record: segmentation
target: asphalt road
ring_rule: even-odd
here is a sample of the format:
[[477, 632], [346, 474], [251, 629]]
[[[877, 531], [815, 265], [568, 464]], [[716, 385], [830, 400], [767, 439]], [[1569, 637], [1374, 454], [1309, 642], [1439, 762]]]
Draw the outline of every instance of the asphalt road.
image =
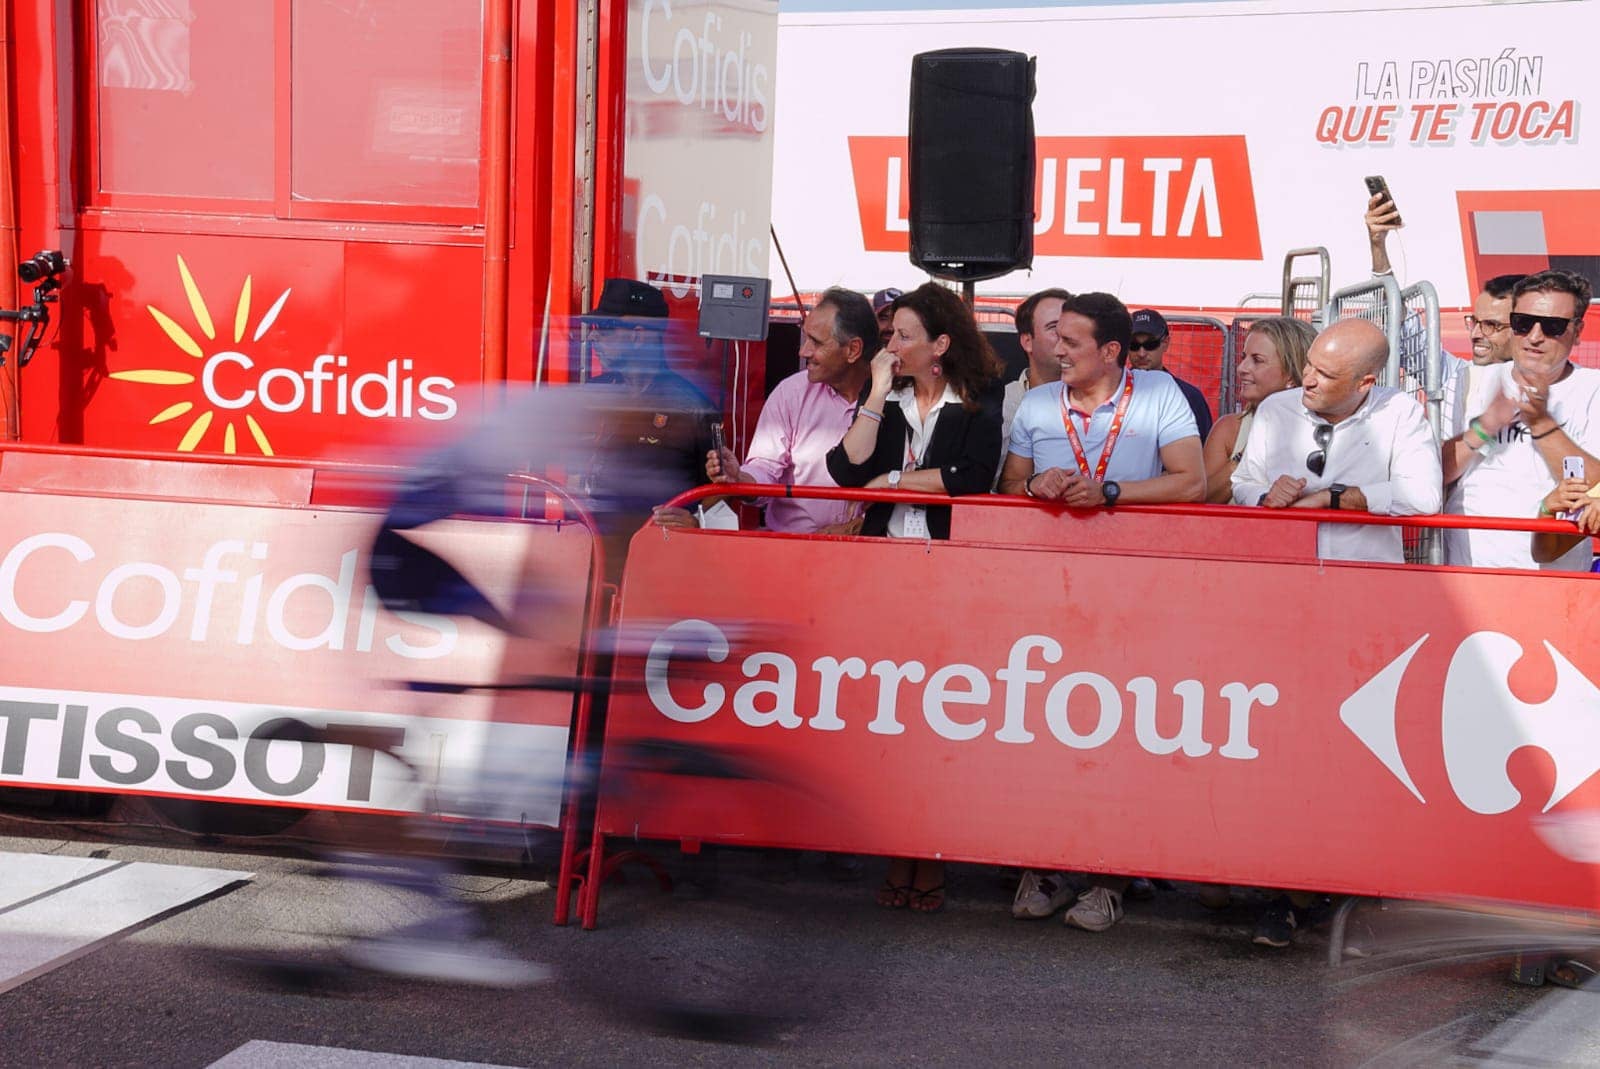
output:
[[[1419, 954], [1401, 934], [1428, 925], [1405, 907], [1367, 912], [1379, 958], [1329, 968], [1326, 933], [1312, 929], [1287, 952], [1258, 949], [1247, 939], [1258, 897], [1212, 913], [1183, 887], [1131, 905], [1124, 923], [1099, 936], [1009, 916], [1010, 891], [991, 868], [952, 866], [948, 909], [932, 917], [882, 911], [870, 902], [878, 866], [871, 862], [866, 883], [832, 884], [809, 855], [789, 882], [772, 882], [772, 860], [752, 851], [725, 855], [717, 894], [700, 902], [662, 894], [641, 870], [605, 890], [598, 930], [552, 927], [553, 891], [541, 880], [482, 874], [449, 877], [461, 898], [474, 902], [490, 933], [522, 957], [553, 966], [553, 981], [517, 991], [403, 980], [334, 968], [337, 949], [352, 935], [381, 932], [427, 915], [428, 903], [391, 885], [326, 878], [316, 860], [127, 841], [138, 836], [0, 818], [0, 850], [251, 871], [248, 883], [164, 917], [0, 995], [0, 1066], [209, 1066], [254, 1041], [308, 1045], [277, 1064], [352, 1065], [343, 1052], [360, 1051], [499, 1065], [1059, 1065], [1115, 1062], [1137, 1066], [1594, 1064], [1600, 1055], [1593, 993], [1510, 986], [1504, 958], [1452, 958], [1437, 949]], [[272, 967], [287, 961], [318, 966], [293, 978]], [[663, 1014], [663, 1003], [705, 1012]]]

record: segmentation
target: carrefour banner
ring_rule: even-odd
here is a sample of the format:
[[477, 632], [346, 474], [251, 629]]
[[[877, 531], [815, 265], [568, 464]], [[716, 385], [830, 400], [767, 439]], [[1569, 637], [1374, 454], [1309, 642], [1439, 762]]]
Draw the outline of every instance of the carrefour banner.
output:
[[795, 1], [780, 16], [773, 222], [800, 287], [908, 285], [925, 277], [908, 262], [907, 134], [911, 58], [920, 51], [992, 46], [1037, 56], [1035, 269], [983, 284], [990, 293], [1025, 293], [1044, 285], [1111, 290], [1139, 303], [1234, 307], [1247, 293], [1279, 290], [1286, 251], [1320, 245], [1330, 250], [1336, 286], [1368, 275], [1364, 176], [1384, 175], [1406, 224], [1389, 246], [1402, 281], [1431, 279], [1445, 304], [1467, 304], [1481, 279], [1507, 271], [1562, 266], [1594, 275], [1600, 262], [1600, 147], [1584, 136], [1585, 107], [1597, 90], [1579, 26], [1589, 5], [1558, 3], [1425, 4], [1394, 11], [1366, 0], [1333, 4], [1240, 2], [1074, 6]]

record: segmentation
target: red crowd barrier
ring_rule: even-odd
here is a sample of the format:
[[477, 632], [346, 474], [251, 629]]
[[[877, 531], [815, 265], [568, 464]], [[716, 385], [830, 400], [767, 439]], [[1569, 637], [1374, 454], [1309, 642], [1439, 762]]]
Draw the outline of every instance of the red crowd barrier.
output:
[[[621, 624], [656, 629], [639, 690], [615, 694], [606, 723], [605, 752], [651, 740], [715, 747], [765, 772], [755, 779], [675, 778], [600, 799], [582, 922], [597, 920], [601, 849], [607, 836], [933, 858], [1412, 898], [1485, 898], [1591, 910], [1600, 905], [1592, 862], [1600, 850], [1600, 615], [1581, 610], [1600, 590], [1587, 575], [1317, 562], [1312, 523], [1320, 521], [1572, 531], [1564, 522], [1163, 506], [1070, 512], [1018, 497], [957, 498], [953, 540], [931, 542], [646, 529], [634, 538], [621, 594]], [[751, 494], [927, 501], [922, 495], [762, 487]]]
[[[452, 800], [472, 798], [470, 817], [561, 830], [562, 846], [556, 921], [566, 923], [581, 785], [567, 776], [569, 749], [581, 751], [591, 712], [589, 690], [496, 688], [502, 680], [583, 678], [596, 672], [587, 641], [603, 611], [601, 547], [583, 510], [559, 488], [531, 475], [508, 475], [508, 497], [526, 490], [562, 501], [567, 522], [448, 519], [411, 535], [447, 558], [521, 625], [512, 636], [475, 621], [389, 612], [367, 582], [368, 554], [381, 512], [317, 503], [319, 485], [357, 499], [388, 491], [403, 468], [340, 464], [335, 474], [302, 461], [176, 461], [169, 455], [0, 446], [0, 655], [0, 786], [172, 797], [366, 813], [422, 813], [453, 819]], [[286, 718], [375, 741], [405, 764], [374, 756], [371, 746], [277, 738]], [[502, 784], [487, 801], [479, 788], [487, 776]]]

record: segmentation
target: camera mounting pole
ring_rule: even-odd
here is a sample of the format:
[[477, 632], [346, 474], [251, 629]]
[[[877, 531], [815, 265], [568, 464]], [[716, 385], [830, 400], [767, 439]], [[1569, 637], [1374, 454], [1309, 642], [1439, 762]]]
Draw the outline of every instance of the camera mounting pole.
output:
[[[0, 322], [14, 322], [25, 324], [16, 355], [18, 368], [25, 368], [31, 361], [50, 323], [49, 304], [58, 302], [61, 283], [60, 275], [69, 265], [59, 252], [53, 253], [42, 252], [23, 264], [19, 272], [22, 278], [34, 286], [32, 304], [16, 310], [0, 310]], [[5, 366], [13, 341], [10, 336], [0, 335], [0, 367]], [[38, 270], [42, 266], [52, 269], [47, 271]]]

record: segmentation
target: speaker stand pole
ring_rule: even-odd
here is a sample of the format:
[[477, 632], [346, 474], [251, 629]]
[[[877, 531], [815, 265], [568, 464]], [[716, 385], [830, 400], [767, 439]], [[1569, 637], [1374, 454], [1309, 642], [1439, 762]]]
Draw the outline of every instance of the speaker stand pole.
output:
[[975, 305], [975, 281], [963, 281], [962, 286], [962, 297], [970, 311]]

